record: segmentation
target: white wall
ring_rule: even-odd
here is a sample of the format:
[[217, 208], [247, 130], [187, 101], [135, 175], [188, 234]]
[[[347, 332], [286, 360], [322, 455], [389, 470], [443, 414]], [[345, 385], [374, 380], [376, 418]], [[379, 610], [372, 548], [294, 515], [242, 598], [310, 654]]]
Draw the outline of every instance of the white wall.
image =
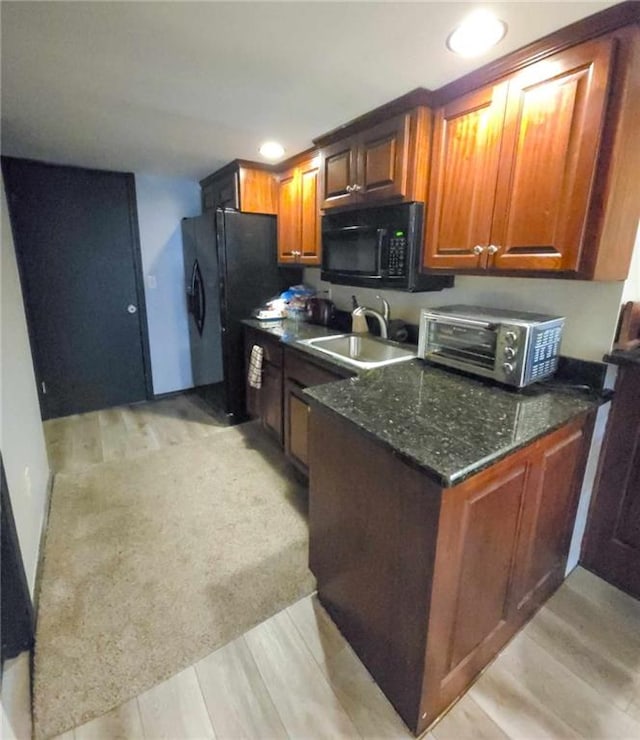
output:
[[0, 727], [2, 731], [1, 736], [4, 740], [17, 740], [17, 738], [9, 718], [8, 713], [5, 712], [4, 705], [0, 701]]
[[639, 225], [629, 275], [624, 285], [622, 297], [622, 302], [633, 301], [640, 301], [640, 227]]
[[181, 219], [201, 213], [199, 184], [195, 181], [140, 174], [136, 174], [135, 178], [141, 249], [145, 284], [146, 303], [154, 394], [160, 394], [191, 387], [192, 380], [186, 305], [184, 288], [185, 284], [182, 252]]
[[[391, 316], [415, 324], [419, 324], [419, 311], [423, 307], [462, 303], [527, 310], [562, 315], [567, 318], [561, 348], [562, 354], [583, 359], [601, 361], [604, 353], [610, 349], [614, 337], [623, 288], [623, 282], [604, 283], [536, 278], [515, 278], [480, 276], [457, 276], [454, 288], [437, 292], [413, 294], [385, 291], [385, 296], [391, 304]], [[320, 269], [305, 269], [305, 282], [321, 289], [331, 289], [332, 298], [340, 310], [351, 310], [351, 295], [355, 294], [361, 304], [374, 308], [379, 308], [376, 290], [333, 285], [320, 281]]]
[[1, 713], [1, 723], [2, 733], [0, 737], [4, 740], [30, 740], [32, 734], [30, 676], [30, 655], [29, 651], [23, 651], [20, 655], [13, 659], [5, 661], [2, 674]]
[[2, 184], [1, 207], [1, 274], [0, 323], [1, 329], [0, 352], [0, 442], [24, 565], [30, 589], [33, 594], [41, 531], [45, 511], [49, 469], [23, 304], [4, 188]]

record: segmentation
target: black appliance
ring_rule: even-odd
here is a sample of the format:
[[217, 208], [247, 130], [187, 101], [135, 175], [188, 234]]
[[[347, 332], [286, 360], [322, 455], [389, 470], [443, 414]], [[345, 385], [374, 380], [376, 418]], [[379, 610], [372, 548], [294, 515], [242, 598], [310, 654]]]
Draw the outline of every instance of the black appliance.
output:
[[300, 279], [300, 269], [278, 269], [276, 246], [276, 216], [241, 213], [231, 209], [219, 209], [213, 212], [182, 220], [183, 245], [193, 383], [203, 397], [227, 415], [232, 423], [245, 419], [245, 388], [242, 319], [249, 317], [253, 309]]
[[322, 217], [322, 279], [332, 283], [412, 292], [425, 291], [438, 291], [453, 285], [453, 276], [424, 274], [420, 272], [420, 257], [424, 220], [424, 208], [422, 203], [397, 204], [329, 214]]

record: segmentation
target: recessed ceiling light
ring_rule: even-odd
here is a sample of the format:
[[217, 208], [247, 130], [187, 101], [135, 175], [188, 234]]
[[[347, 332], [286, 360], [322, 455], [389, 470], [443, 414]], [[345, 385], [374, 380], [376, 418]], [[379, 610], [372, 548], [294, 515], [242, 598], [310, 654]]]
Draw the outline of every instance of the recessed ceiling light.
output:
[[271, 160], [276, 160], [280, 158], [284, 155], [285, 151], [283, 146], [277, 142], [273, 141], [267, 141], [262, 144], [259, 149], [260, 154], [264, 157]]
[[470, 15], [449, 35], [446, 44], [451, 51], [465, 57], [470, 57], [480, 55], [499, 42], [505, 36], [507, 29], [506, 23], [487, 10], [477, 10]]

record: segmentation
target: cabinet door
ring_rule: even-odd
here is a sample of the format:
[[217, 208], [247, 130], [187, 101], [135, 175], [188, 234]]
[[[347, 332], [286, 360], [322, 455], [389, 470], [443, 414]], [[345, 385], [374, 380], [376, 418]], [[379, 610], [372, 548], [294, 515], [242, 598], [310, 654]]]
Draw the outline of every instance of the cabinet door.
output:
[[432, 176], [427, 207], [427, 217], [423, 263], [426, 268], [455, 269], [481, 269], [485, 267], [490, 240], [495, 190], [497, 178], [502, 125], [505, 111], [507, 84], [503, 83], [476, 91], [439, 109], [435, 117]]
[[202, 200], [203, 210], [214, 210], [220, 207], [227, 207], [239, 210], [240, 206], [239, 185], [239, 180], [237, 171], [215, 179], [202, 188]]
[[528, 67], [510, 81], [491, 240], [498, 250], [492, 258], [489, 266], [500, 270], [575, 271], [578, 267], [604, 120], [613, 52], [613, 40], [607, 39], [586, 43]]
[[357, 173], [356, 188], [359, 196], [363, 202], [404, 198], [407, 192], [408, 168], [409, 162], [410, 114], [407, 113], [371, 128], [360, 135], [357, 158]]
[[265, 427], [271, 431], [276, 437], [281, 444], [282, 442], [283, 433], [282, 424], [282, 369], [264, 361], [263, 368], [262, 387], [259, 392], [260, 400], [260, 416]]
[[319, 206], [319, 167], [317, 157], [300, 166], [299, 171], [300, 193], [300, 237], [298, 261], [306, 265], [321, 265], [321, 228]]
[[352, 137], [326, 147], [321, 152], [323, 188], [322, 208], [325, 210], [354, 203], [358, 200], [356, 192], [351, 190], [356, 181], [357, 140]]
[[310, 407], [302, 397], [303, 386], [291, 380], [286, 380], [285, 386], [284, 413], [285, 451], [288, 457], [303, 473], [308, 474], [308, 443]]
[[544, 598], [540, 594], [549, 594], [563, 579], [583, 471], [586, 452], [584, 422], [580, 421], [562, 429], [539, 443], [537, 452], [532, 461], [520, 531], [511, 598], [511, 610], [515, 613], [522, 612], [526, 614], [536, 608]]
[[516, 555], [520, 517], [526, 494], [529, 463], [526, 451], [507, 458], [456, 487], [443, 491], [429, 622], [421, 714], [433, 718], [455, 699], [504, 644], [514, 631], [509, 623], [509, 585]]
[[275, 176], [271, 171], [242, 166], [238, 170], [239, 190], [239, 208], [242, 212], [277, 215], [277, 184]]
[[298, 169], [292, 169], [280, 175], [278, 189], [278, 210], [277, 229], [278, 263], [289, 263], [296, 262], [301, 240], [300, 180]]

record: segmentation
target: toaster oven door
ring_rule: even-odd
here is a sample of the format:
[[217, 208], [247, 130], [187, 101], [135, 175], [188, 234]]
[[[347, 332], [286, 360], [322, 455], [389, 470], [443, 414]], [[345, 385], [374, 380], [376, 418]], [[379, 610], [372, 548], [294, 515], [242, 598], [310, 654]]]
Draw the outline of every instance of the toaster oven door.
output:
[[430, 316], [425, 319], [423, 330], [425, 334], [421, 347], [421, 355], [427, 359], [456, 368], [473, 372], [486, 377], [494, 377], [496, 360], [499, 326], [486, 322], [447, 316], [442, 318]]

